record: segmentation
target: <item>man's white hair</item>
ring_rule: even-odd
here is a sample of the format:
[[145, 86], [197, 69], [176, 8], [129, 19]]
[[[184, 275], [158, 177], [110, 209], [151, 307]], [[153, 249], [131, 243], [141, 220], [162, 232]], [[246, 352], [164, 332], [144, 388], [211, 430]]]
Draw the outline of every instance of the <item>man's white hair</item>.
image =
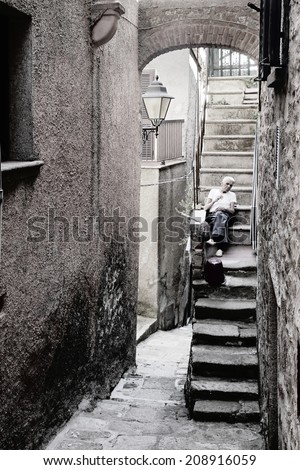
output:
[[228, 182], [235, 183], [235, 182], [234, 178], [229, 176], [225, 176], [222, 180], [222, 182]]

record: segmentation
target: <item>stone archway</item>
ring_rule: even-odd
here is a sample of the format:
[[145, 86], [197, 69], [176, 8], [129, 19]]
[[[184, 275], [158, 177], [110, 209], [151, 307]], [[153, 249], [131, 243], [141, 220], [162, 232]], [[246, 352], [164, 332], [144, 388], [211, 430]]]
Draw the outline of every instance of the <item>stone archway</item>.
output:
[[140, 0], [139, 13], [139, 70], [143, 69], [149, 61], [159, 55], [172, 50], [185, 48], [210, 46], [230, 48], [246, 54], [257, 60], [258, 56], [259, 36], [259, 14], [248, 7], [245, 0], [245, 5], [241, 5], [240, 1], [234, 0], [185, 0], [184, 5], [182, 0]]

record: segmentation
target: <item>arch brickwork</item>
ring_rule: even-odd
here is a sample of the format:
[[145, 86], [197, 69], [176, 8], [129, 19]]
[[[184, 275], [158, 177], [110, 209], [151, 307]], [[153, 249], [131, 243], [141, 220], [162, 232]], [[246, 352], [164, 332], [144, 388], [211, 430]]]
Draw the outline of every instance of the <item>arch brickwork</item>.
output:
[[175, 49], [212, 46], [230, 48], [246, 54], [257, 60], [259, 43], [259, 14], [249, 8], [246, 3], [236, 0], [184, 0], [140, 0], [139, 7], [139, 69], [142, 70], [151, 60], [157, 56]]

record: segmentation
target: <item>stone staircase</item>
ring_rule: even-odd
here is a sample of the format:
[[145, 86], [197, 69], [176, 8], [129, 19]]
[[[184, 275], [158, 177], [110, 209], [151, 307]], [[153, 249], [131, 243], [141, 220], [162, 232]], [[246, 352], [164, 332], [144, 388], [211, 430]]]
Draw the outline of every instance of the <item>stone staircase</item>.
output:
[[252, 200], [253, 158], [257, 112], [257, 90], [249, 77], [219, 77], [208, 79], [208, 98], [205, 123], [203, 146], [200, 163], [200, 175], [199, 200], [204, 203], [209, 191], [213, 187], [219, 187], [223, 177], [227, 175], [234, 177], [235, 181], [234, 190], [236, 194], [238, 203], [237, 210], [232, 220], [230, 234], [231, 243], [239, 243], [250, 244], [250, 215]]
[[[188, 375], [186, 386], [186, 399], [191, 417], [196, 420], [207, 421], [250, 422], [259, 421], [260, 417], [258, 401], [258, 362], [256, 346], [256, 289], [257, 285], [256, 272], [256, 260], [249, 246], [231, 246], [222, 258], [225, 274], [225, 283], [218, 287], [211, 287], [199, 274], [194, 275], [193, 283], [194, 303], [193, 335]], [[194, 273], [199, 272], [194, 264]]]
[[200, 239], [192, 241], [192, 266], [194, 311], [193, 316], [193, 335], [189, 367], [185, 390], [187, 406], [192, 419], [203, 421], [256, 422], [260, 419], [258, 387], [258, 361], [256, 345], [256, 258], [252, 251], [250, 236], [250, 219], [252, 196], [253, 156], [257, 110], [257, 94], [255, 89], [249, 86], [249, 80], [237, 77], [209, 78], [209, 96], [206, 119], [203, 152], [201, 156], [199, 199], [203, 203], [211, 187], [219, 187], [222, 178], [227, 175], [233, 176], [235, 180], [234, 190], [237, 196], [238, 206], [230, 227], [230, 237], [231, 245], [222, 258], [225, 274], [225, 281], [220, 287], [211, 287], [203, 278], [203, 260], [215, 255], [216, 246], [204, 246]]

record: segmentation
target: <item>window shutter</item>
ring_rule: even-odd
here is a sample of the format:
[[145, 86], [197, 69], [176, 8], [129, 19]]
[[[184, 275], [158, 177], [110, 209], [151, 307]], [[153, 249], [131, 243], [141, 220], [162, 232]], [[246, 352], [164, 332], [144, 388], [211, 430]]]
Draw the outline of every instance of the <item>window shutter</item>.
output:
[[280, 56], [281, 30], [281, 0], [270, 0], [270, 14], [269, 37], [269, 57], [271, 66], [281, 66]]
[[[142, 160], [147, 160], [149, 161], [154, 160], [154, 137], [151, 132], [147, 141], [143, 143], [142, 154]], [[148, 87], [154, 80], [156, 72], [155, 69], [146, 69], [142, 72], [141, 85], [142, 93], [144, 93]], [[143, 127], [152, 127], [151, 121], [147, 118], [147, 114], [145, 108], [144, 103], [142, 103], [142, 123]]]
[[[142, 73], [142, 80], [141, 84], [142, 94], [146, 92], [146, 90], [150, 84], [154, 81], [155, 75], [155, 69], [145, 69]], [[146, 110], [143, 102], [142, 104], [142, 114], [143, 124], [150, 125], [151, 125], [150, 121], [148, 120]]]

